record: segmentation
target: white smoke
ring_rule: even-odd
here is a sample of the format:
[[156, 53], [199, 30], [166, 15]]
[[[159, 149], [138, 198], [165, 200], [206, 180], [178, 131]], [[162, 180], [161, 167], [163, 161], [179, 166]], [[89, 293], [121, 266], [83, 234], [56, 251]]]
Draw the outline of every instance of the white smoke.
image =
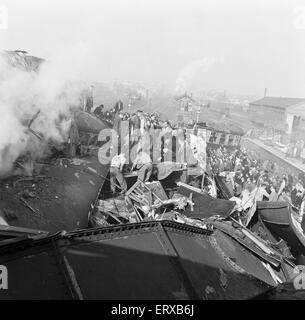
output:
[[178, 77], [176, 81], [176, 86], [175, 90], [177, 94], [180, 94], [186, 92], [189, 88], [190, 83], [199, 72], [205, 72], [213, 65], [217, 62], [217, 58], [213, 57], [204, 57], [203, 59], [195, 60], [183, 68], [180, 72]]
[[[76, 80], [75, 75], [71, 74], [62, 61], [46, 61], [42, 63], [39, 72], [26, 72], [10, 65], [0, 58], [0, 176], [11, 170], [14, 161], [20, 156], [28, 154], [32, 157], [41, 157], [47, 150], [47, 144], [50, 140], [55, 143], [62, 143], [66, 137], [68, 128], [67, 123], [71, 110], [79, 105], [81, 93], [88, 87], [82, 82]], [[45, 138], [41, 141], [27, 130], [28, 121], [39, 111], [39, 115], [32, 125], [31, 128], [40, 135]]]

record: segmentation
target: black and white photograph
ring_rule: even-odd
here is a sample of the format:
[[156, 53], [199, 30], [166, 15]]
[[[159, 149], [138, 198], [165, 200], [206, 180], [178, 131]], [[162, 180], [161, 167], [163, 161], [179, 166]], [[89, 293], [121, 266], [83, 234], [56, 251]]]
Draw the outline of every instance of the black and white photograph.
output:
[[197, 300], [305, 300], [305, 1], [299, 0], [13, 0], [0, 0], [0, 300], [98, 300], [110, 303], [103, 315], [137, 318], [172, 315], [186, 319], [197, 316], [204, 305], [196, 305]]

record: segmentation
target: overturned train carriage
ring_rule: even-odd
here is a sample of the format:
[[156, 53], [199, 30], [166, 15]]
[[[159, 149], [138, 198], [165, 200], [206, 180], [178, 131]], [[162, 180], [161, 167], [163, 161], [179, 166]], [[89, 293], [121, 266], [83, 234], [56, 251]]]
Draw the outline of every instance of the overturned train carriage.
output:
[[[58, 234], [38, 238], [22, 239], [13, 243], [0, 245], [0, 264], [7, 266], [10, 274], [9, 290], [0, 290], [0, 299], [159, 299], [251, 299], [269, 290], [277, 285], [271, 273], [261, 262], [259, 258], [225, 233], [219, 230], [206, 230], [169, 221], [145, 222], [106, 228], [98, 228]], [[276, 271], [277, 277], [284, 281], [288, 280], [281, 268], [286, 268], [290, 273], [289, 266], [285, 264]]]

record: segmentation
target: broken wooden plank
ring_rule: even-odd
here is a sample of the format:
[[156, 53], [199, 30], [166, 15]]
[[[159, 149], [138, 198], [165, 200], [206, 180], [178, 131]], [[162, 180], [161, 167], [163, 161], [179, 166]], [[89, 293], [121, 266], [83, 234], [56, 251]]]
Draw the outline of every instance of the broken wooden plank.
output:
[[22, 197], [21, 196], [20, 200], [25, 206], [26, 207], [32, 211], [34, 213], [40, 213], [35, 209]]
[[188, 189], [198, 193], [202, 193], [201, 194], [205, 192], [199, 188], [194, 187], [179, 181], [177, 184], [178, 186], [182, 186]]

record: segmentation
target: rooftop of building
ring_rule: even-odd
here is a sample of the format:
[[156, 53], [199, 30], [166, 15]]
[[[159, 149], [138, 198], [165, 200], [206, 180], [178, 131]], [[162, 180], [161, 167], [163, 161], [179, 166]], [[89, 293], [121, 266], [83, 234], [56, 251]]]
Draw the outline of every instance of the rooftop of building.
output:
[[289, 108], [289, 107], [297, 105], [301, 103], [305, 103], [305, 98], [299, 98], [279, 97], [275, 97], [267, 96], [265, 97], [260, 99], [249, 103], [252, 105], [263, 106], [269, 106], [281, 108]]

